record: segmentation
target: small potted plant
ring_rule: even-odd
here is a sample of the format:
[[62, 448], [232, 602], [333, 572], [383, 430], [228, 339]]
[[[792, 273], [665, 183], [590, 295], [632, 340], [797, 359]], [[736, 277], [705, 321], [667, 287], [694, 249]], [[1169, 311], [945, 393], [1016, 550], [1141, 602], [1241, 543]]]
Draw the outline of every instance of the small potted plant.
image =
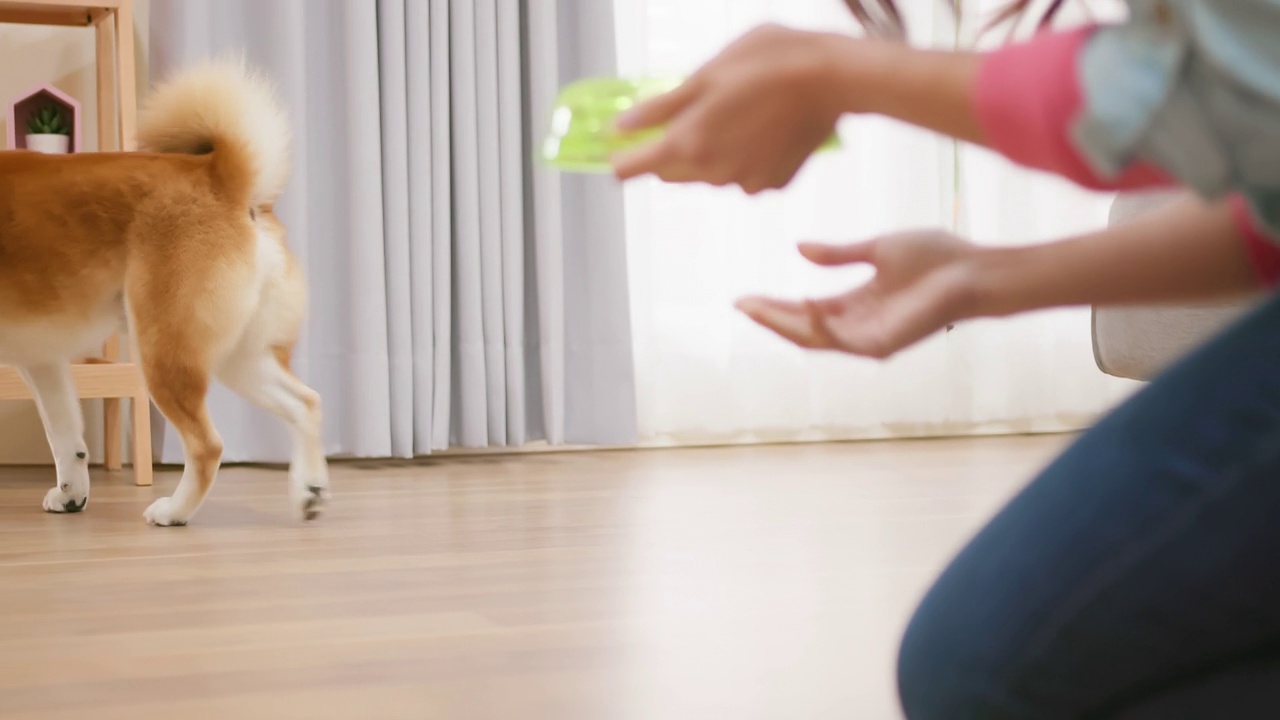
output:
[[71, 130], [66, 116], [62, 108], [52, 102], [42, 106], [30, 115], [26, 124], [28, 132], [25, 137], [26, 147], [31, 150], [51, 154], [65, 154], [69, 152]]

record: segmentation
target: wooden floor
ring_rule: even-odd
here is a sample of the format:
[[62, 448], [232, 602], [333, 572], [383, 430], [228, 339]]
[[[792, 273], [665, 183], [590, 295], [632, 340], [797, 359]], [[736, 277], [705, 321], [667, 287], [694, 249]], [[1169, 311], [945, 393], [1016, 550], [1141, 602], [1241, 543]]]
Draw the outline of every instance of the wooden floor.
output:
[[892, 679], [895, 643], [915, 600], [959, 543], [1066, 441], [1062, 437], [716, 450], [648, 451], [455, 460], [375, 468], [336, 466], [331, 513], [308, 527], [290, 519], [281, 471], [229, 468], [192, 526], [166, 529], [145, 526], [144, 507], [176, 483], [175, 473], [158, 473], [155, 488], [134, 488], [125, 476], [97, 476], [87, 512], [55, 517], [39, 511], [51, 469], [0, 469], [0, 718], [241, 720], [340, 719], [660, 720], [898, 718]]

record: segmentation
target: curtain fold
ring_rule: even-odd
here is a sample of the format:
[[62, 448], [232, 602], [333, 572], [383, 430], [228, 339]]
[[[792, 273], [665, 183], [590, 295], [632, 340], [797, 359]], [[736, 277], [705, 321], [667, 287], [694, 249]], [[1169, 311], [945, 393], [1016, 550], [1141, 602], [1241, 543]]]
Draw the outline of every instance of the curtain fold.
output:
[[[325, 446], [333, 456], [412, 457], [451, 447], [517, 446], [536, 440], [593, 444], [627, 442], [636, 437], [621, 193], [607, 181], [568, 182], [532, 162], [539, 132], [560, 84], [581, 75], [613, 72], [612, 53], [590, 50], [613, 28], [608, 6], [592, 15], [608, 29], [565, 21], [576, 3], [488, 0], [152, 0], [151, 73], [156, 78], [225, 49], [241, 50], [273, 78], [294, 119], [294, 173], [277, 209], [310, 279], [311, 312], [295, 361], [296, 372], [325, 397]], [[225, 438], [227, 461], [281, 462], [288, 458], [288, 438], [278, 421], [216, 386], [210, 408]], [[159, 460], [180, 461], [179, 441], [157, 421]], [[559, 52], [547, 55], [547, 23], [554, 23]]]

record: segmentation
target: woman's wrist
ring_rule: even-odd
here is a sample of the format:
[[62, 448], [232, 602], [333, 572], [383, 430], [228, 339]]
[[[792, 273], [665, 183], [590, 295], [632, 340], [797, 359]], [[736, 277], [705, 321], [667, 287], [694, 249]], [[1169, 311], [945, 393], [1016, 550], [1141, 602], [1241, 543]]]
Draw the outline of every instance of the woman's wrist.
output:
[[1049, 246], [1026, 247], [983, 247], [976, 251], [968, 264], [967, 278], [966, 305], [963, 310], [965, 316], [971, 318], [1001, 318], [1053, 305], [1053, 300], [1042, 296], [1049, 285], [1039, 271], [1045, 264], [1040, 261], [1046, 253], [1053, 255]]
[[894, 53], [902, 46], [890, 42], [873, 39], [866, 39], [835, 33], [824, 33], [817, 38], [822, 48], [823, 61], [821, 68], [822, 96], [832, 102], [840, 114], [862, 114], [875, 112], [874, 89], [883, 86], [885, 77], [890, 71]]

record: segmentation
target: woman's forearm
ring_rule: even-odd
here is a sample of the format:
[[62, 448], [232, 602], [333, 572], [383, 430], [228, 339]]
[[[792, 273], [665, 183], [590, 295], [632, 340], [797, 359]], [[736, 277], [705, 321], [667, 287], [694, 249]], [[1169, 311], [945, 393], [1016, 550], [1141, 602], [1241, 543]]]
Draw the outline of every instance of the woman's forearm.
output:
[[976, 53], [924, 50], [889, 41], [863, 40], [832, 34], [829, 38], [832, 62], [828, 65], [829, 85], [841, 112], [882, 115], [973, 144], [986, 145], [987, 141], [981, 125], [974, 91], [983, 57]]
[[977, 256], [973, 270], [973, 316], [999, 317], [1044, 308], [1085, 305], [1122, 305], [1207, 300], [1246, 295], [1264, 286], [1228, 202], [1209, 205], [1188, 197], [1128, 223], [1091, 234], [1043, 245], [985, 250]]

